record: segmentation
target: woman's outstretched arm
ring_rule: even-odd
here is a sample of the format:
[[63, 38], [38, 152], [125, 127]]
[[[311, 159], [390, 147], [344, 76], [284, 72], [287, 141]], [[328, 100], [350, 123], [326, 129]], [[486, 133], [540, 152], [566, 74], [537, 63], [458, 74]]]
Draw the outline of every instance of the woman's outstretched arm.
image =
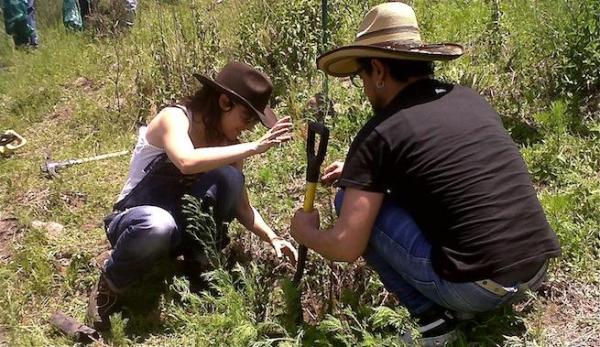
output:
[[174, 108], [165, 108], [149, 126], [148, 134], [148, 141], [155, 146], [164, 148], [169, 158], [182, 173], [187, 174], [206, 172], [219, 167], [240, 161], [250, 156], [264, 152], [277, 144], [288, 141], [290, 137], [291, 123], [289, 117], [282, 118], [262, 137], [256, 141], [227, 146], [195, 148], [189, 136], [190, 123], [187, 117], [181, 110]]
[[[275, 233], [265, 221], [260, 214], [251, 204], [248, 196], [246, 187], [244, 186], [242, 197], [238, 210], [237, 219], [244, 227], [256, 235], [262, 240], [270, 244], [273, 248], [278, 258], [280, 258], [284, 255], [295, 265], [297, 258], [297, 250], [290, 243]], [[243, 164], [240, 162], [234, 164], [238, 169], [243, 170]]]

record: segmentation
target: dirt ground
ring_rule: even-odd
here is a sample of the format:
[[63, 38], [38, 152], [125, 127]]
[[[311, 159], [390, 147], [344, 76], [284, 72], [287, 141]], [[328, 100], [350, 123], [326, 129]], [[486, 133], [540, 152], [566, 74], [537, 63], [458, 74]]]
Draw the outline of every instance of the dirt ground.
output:
[[[19, 224], [17, 219], [11, 216], [3, 214], [4, 213], [0, 212], [0, 262], [6, 262], [10, 259], [11, 255], [12, 249], [13, 244], [19, 240], [21, 235], [21, 228]], [[2, 330], [0, 330], [0, 342], [2, 342], [1, 338]]]
[[0, 326], [0, 346], [8, 346], [8, 341], [7, 332], [5, 328]]
[[557, 341], [561, 341], [571, 346], [600, 346], [600, 288], [594, 285], [573, 282], [563, 275], [555, 281], [548, 292], [545, 302], [546, 308], [540, 321], [543, 325], [546, 332], [548, 342]]

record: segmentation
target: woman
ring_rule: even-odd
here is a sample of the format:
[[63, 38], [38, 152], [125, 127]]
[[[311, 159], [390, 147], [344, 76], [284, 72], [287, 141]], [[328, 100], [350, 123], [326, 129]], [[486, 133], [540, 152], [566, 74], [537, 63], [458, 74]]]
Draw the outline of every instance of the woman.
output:
[[[194, 251], [186, 248], [185, 223], [181, 211], [183, 194], [189, 194], [202, 200], [202, 205], [212, 207], [220, 248], [227, 244], [226, 226], [235, 217], [243, 226], [271, 245], [279, 258], [284, 254], [295, 263], [297, 253], [291, 244], [276, 235], [250, 203], [244, 184], [242, 169], [244, 159], [264, 152], [273, 147], [290, 139], [291, 122], [288, 116], [278, 120], [267, 105], [272, 91], [272, 83], [266, 75], [242, 63], [233, 62], [226, 65], [214, 80], [202, 75], [195, 75], [204, 85], [194, 96], [186, 98], [181, 104], [165, 108], [145, 127], [140, 128], [138, 141], [131, 161], [129, 175], [112, 213], [105, 220], [107, 235], [113, 250], [102, 271], [97, 287], [92, 291], [88, 307], [88, 320], [97, 330], [105, 330], [110, 327], [108, 316], [113, 312], [119, 295], [130, 285], [151, 269], [156, 260], [168, 254], [173, 255]], [[242, 143], [238, 140], [241, 133], [254, 127], [259, 122], [270, 130], [257, 141]]]

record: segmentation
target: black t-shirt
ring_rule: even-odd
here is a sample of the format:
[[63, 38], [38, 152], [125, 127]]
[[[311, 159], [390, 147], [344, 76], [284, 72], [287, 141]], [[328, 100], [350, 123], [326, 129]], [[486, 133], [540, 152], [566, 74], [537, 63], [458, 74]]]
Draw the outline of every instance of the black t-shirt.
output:
[[538, 200], [525, 164], [515, 144], [505, 130], [497, 114], [485, 100], [471, 89], [427, 79], [410, 84], [383, 109], [375, 110], [375, 114], [358, 133], [349, 150], [339, 185], [362, 190], [382, 193], [408, 210], [433, 246], [432, 260], [436, 271], [444, 278], [451, 281], [474, 281], [507, 273], [518, 266], [560, 255], [560, 247], [556, 236], [550, 227]]

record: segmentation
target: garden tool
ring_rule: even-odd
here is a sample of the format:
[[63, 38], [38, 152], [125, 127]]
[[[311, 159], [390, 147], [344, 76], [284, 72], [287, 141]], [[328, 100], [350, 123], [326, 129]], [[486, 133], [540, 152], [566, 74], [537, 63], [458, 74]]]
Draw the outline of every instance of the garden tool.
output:
[[96, 161], [116, 157], [125, 155], [129, 153], [129, 151], [122, 151], [118, 152], [110, 153], [92, 157], [80, 159], [74, 159], [59, 161], [54, 162], [50, 161], [50, 155], [47, 156], [46, 162], [41, 165], [42, 172], [46, 174], [48, 178], [54, 178], [58, 177], [57, 171], [64, 168], [71, 166], [93, 161]]
[[7, 130], [4, 134], [0, 135], [0, 155], [7, 156], [11, 155], [14, 150], [19, 148], [23, 146], [27, 143], [26, 139], [14, 131], [12, 130]]
[[71, 317], [65, 315], [61, 312], [55, 312], [50, 318], [49, 322], [57, 330], [71, 338], [77, 342], [82, 343], [89, 343], [100, 340], [100, 334], [95, 330], [79, 322], [75, 319]]
[[[310, 122], [308, 127], [307, 144], [307, 157], [306, 188], [303, 209], [306, 212], [311, 212], [313, 208], [317, 185], [320, 173], [320, 167], [323, 162], [326, 152], [329, 136], [329, 129], [320, 123], [314, 122]], [[298, 259], [296, 272], [293, 279], [294, 286], [298, 286], [302, 277], [305, 265], [307, 254], [307, 248], [300, 244], [298, 252]], [[319, 135], [318, 151], [315, 153], [316, 134]]]

